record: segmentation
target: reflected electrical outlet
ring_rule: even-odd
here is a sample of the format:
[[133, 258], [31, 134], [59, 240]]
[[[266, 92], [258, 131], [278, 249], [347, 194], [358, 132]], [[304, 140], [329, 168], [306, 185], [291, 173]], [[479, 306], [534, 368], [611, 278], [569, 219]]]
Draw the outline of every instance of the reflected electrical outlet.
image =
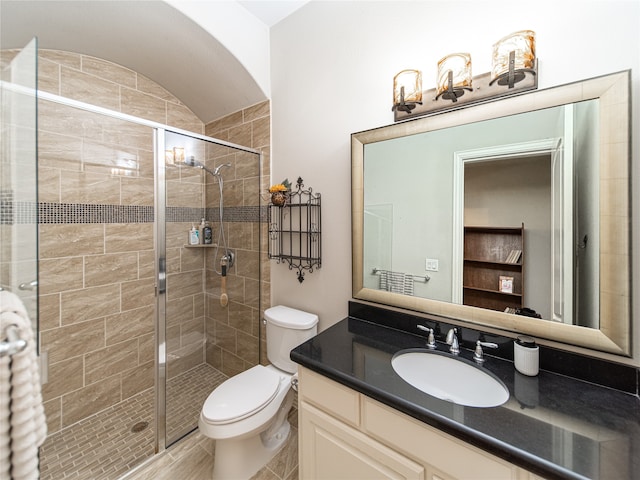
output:
[[425, 270], [428, 271], [432, 271], [437, 272], [439, 269], [438, 260], [436, 259], [431, 259], [427, 258], [425, 264]]

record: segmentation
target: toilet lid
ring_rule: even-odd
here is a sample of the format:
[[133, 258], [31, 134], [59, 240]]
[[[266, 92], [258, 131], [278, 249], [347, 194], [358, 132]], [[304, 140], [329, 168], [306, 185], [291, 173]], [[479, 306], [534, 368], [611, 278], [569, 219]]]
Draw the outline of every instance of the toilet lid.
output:
[[277, 373], [261, 365], [257, 365], [225, 381], [210, 394], [203, 407], [203, 415], [207, 422], [214, 424], [224, 424], [243, 419], [264, 408], [277, 395], [280, 377]]

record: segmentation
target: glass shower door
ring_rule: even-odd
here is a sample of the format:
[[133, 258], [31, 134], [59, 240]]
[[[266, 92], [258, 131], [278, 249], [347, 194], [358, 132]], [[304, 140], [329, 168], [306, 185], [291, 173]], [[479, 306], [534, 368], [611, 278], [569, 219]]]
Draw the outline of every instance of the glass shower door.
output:
[[[224, 380], [259, 363], [260, 357], [260, 265], [261, 256], [259, 195], [260, 175], [260, 155], [248, 149], [220, 143], [210, 138], [167, 132], [164, 138], [164, 183], [164, 224], [157, 238], [165, 238], [164, 261], [158, 262], [166, 268], [165, 317], [165, 361], [160, 370], [166, 374], [166, 432], [167, 446], [196, 428], [202, 407], [209, 394]], [[204, 243], [199, 229], [203, 219], [211, 229], [210, 242]], [[199, 231], [197, 242], [191, 246], [189, 239], [192, 227]]]
[[18, 295], [27, 308], [34, 330], [37, 331], [38, 306], [37, 287], [38, 270], [37, 265], [38, 224], [37, 171], [37, 41], [35, 38], [25, 47], [6, 65], [3, 57], [0, 88], [1, 99], [0, 162], [0, 288], [7, 289]]

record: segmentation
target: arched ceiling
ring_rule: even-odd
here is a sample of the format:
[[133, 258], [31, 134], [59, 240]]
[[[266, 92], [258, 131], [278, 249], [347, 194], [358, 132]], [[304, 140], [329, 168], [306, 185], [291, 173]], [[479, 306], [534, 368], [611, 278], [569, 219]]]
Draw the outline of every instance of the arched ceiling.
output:
[[115, 1], [0, 0], [0, 49], [22, 48], [34, 37], [38, 37], [39, 48], [61, 50], [98, 57], [127, 67], [153, 80], [178, 98], [206, 123], [264, 100], [268, 98], [246, 69], [218, 40], [180, 12], [165, 2], [125, 0]]

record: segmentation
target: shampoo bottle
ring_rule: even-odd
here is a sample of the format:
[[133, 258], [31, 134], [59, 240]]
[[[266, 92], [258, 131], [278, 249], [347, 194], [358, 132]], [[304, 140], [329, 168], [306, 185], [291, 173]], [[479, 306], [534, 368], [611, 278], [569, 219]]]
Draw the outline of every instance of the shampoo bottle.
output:
[[205, 225], [203, 231], [204, 232], [203, 237], [203, 242], [208, 245], [212, 244], [212, 229], [209, 223], [210, 222], [205, 222]]
[[192, 224], [191, 230], [189, 232], [189, 245], [195, 245], [199, 244], [199, 232], [197, 228]]
[[205, 243], [204, 238], [205, 240], [205, 231], [204, 233], [205, 225], [205, 218], [201, 218], [201, 223], [199, 227], [199, 242], [200, 244], [204, 244]]

